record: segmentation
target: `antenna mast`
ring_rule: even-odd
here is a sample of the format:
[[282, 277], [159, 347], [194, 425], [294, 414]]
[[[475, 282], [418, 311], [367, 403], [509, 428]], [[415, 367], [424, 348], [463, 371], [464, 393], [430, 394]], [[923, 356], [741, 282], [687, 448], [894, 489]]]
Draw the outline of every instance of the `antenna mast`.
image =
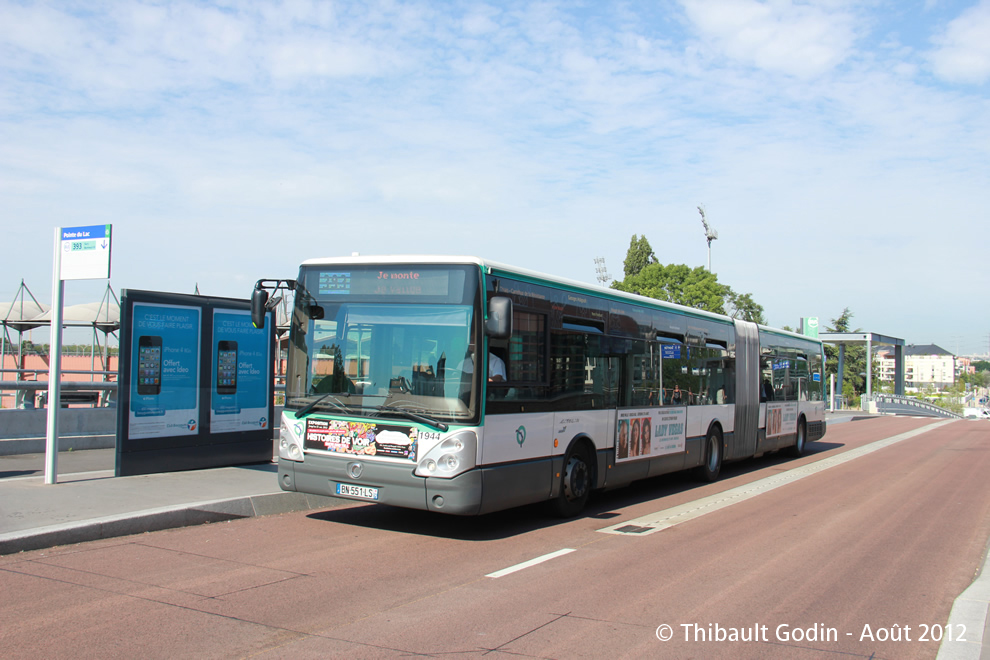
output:
[[596, 276], [598, 281], [601, 286], [605, 287], [611, 278], [610, 274], [607, 271], [604, 257], [595, 257], [594, 261], [596, 265]]
[[711, 243], [718, 238], [718, 232], [712, 228], [710, 226], [706, 218], [705, 211], [703, 205], [697, 207], [700, 214], [704, 229], [708, 247], [708, 271], [711, 272]]

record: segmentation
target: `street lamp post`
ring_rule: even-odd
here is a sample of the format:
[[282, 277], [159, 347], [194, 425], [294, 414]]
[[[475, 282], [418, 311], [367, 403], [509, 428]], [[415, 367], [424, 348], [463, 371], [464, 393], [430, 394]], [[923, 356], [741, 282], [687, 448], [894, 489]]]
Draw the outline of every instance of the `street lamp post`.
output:
[[703, 206], [697, 206], [698, 210], [701, 216], [708, 247], [708, 271], [711, 272], [711, 243], [718, 238], [718, 232], [712, 228], [710, 226], [707, 221], [704, 208]]

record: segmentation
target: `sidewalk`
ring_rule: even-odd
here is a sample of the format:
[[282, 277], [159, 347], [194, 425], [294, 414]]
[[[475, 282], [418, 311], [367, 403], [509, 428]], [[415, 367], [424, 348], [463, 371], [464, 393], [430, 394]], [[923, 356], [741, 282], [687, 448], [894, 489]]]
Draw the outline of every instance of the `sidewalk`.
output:
[[158, 530], [249, 517], [338, 506], [348, 503], [340, 499], [280, 491], [277, 481], [277, 467], [274, 463], [114, 478], [112, 450], [60, 452], [58, 484], [44, 484], [44, 454], [0, 456], [0, 554], [4, 554]]

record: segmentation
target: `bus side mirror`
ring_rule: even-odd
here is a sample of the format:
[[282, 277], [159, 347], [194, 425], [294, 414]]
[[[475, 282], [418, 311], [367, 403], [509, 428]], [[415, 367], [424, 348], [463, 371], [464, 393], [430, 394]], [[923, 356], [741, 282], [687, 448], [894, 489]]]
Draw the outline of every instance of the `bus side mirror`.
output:
[[265, 320], [267, 313], [268, 292], [263, 289], [257, 288], [252, 292], [251, 301], [251, 320], [255, 328], [263, 329], [265, 325]]
[[489, 300], [488, 311], [488, 318], [485, 323], [485, 333], [490, 337], [497, 339], [506, 339], [512, 334], [512, 302], [508, 297], [496, 296]]

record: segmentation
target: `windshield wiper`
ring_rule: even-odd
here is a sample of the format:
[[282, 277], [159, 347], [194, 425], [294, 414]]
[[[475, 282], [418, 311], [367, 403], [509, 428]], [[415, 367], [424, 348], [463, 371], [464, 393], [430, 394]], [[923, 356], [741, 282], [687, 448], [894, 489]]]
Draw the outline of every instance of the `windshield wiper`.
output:
[[407, 409], [397, 407], [392, 404], [384, 404], [379, 407], [379, 410], [396, 413], [409, 419], [416, 422], [434, 427], [442, 431], [448, 430], [448, 425], [428, 415], [411, 411]]
[[[447, 424], [425, 414], [387, 404], [378, 407], [364, 406], [359, 405], [348, 407], [338, 400], [333, 393], [326, 393], [308, 404], [295, 413], [296, 419], [301, 419], [313, 411], [323, 401], [333, 397], [330, 401], [337, 408], [345, 414], [352, 414], [356, 411], [380, 412], [385, 411], [397, 414], [410, 420], [433, 427], [441, 431], [445, 431], [449, 428]], [[339, 396], [348, 396], [348, 393], [339, 393]]]
[[[303, 418], [308, 414], [319, 404], [330, 397], [334, 396], [334, 393], [327, 393], [314, 400], [295, 413], [297, 419]], [[334, 397], [334, 398], [331, 402], [338, 408], [345, 413], [349, 412], [347, 407]], [[347, 394], [342, 394], [342, 396], [347, 396]]]

